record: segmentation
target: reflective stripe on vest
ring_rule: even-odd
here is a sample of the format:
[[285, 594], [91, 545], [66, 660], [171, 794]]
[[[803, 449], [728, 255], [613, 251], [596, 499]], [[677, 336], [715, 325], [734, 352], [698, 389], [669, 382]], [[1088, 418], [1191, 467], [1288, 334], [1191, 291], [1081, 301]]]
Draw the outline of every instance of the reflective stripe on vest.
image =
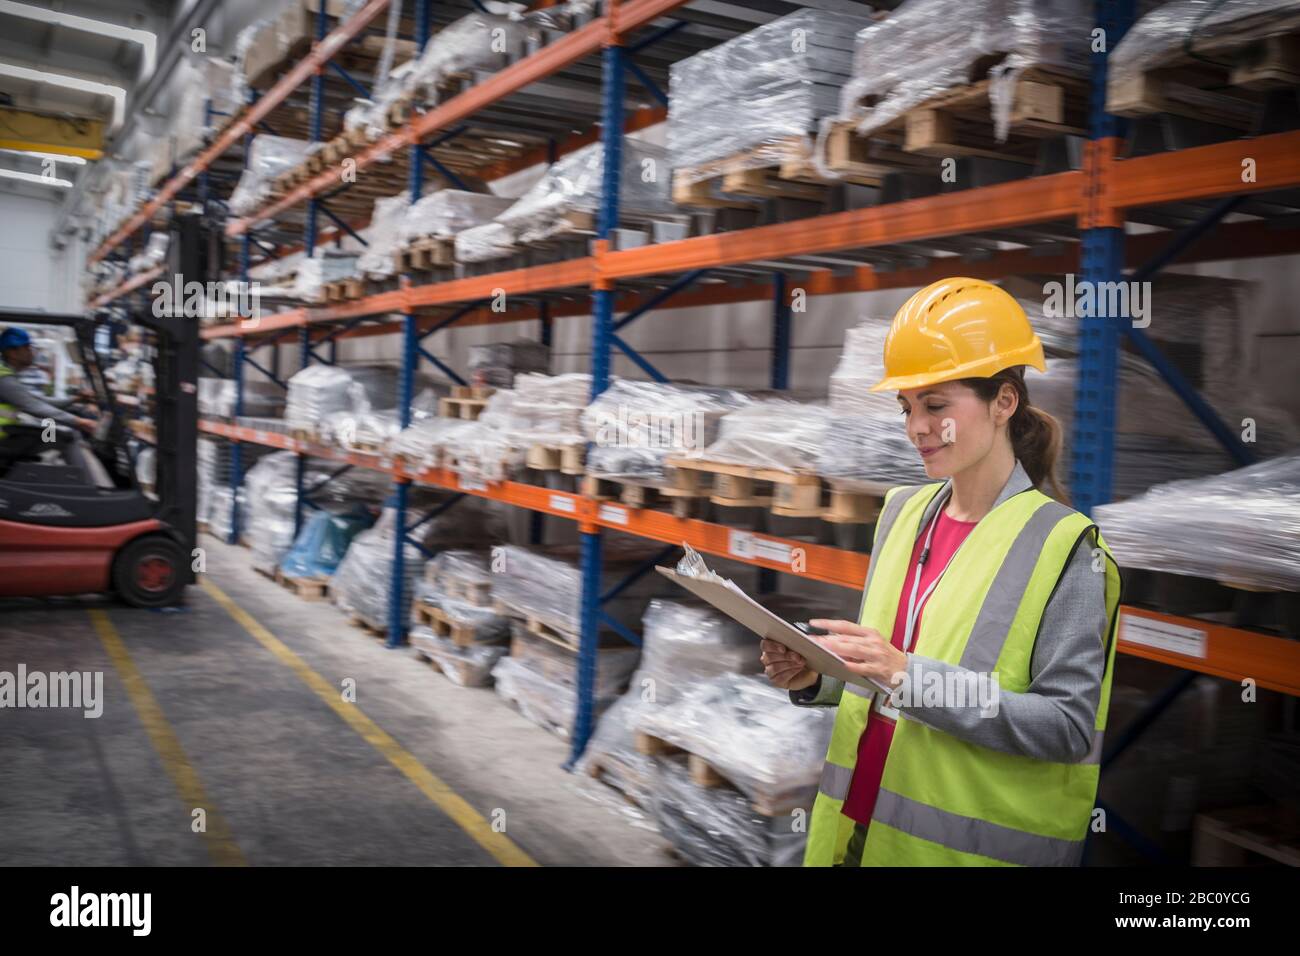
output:
[[[18, 423], [17, 409], [13, 406], [6, 403], [0, 402], [0, 437], [5, 437], [5, 426]], [[2, 362], [0, 362], [0, 378], [14, 374], [12, 370]]]
[[[1106, 559], [1107, 651], [1099, 705], [1089, 755], [1076, 763], [1059, 763], [994, 751], [935, 730], [904, 711], [896, 726], [862, 858], [862, 865], [1060, 865], [1077, 863], [1093, 808], [1112, 675], [1119, 590], [1119, 575], [1103, 539], [1086, 517], [1032, 489], [1010, 497], [987, 515], [964, 541], [926, 607], [917, 637], [916, 654], [997, 677], [999, 689], [1023, 693], [1030, 684], [1030, 663], [1042, 612], [1083, 534], [1093, 534]], [[859, 622], [884, 634], [891, 633], [914, 542], [942, 484], [892, 490], [880, 514]], [[805, 864], [828, 865], [841, 861], [855, 823], [840, 812], [852, 778], [861, 734], [871, 716], [871, 691], [846, 683], [814, 807]]]

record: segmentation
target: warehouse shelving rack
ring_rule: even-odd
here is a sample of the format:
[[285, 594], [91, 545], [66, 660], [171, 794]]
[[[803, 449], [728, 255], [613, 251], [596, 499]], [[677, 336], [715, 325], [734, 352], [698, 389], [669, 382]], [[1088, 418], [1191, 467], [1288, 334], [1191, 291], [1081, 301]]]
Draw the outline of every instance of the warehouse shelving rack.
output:
[[[791, 275], [812, 271], [798, 283], [809, 296], [918, 286], [956, 271], [990, 279], [1022, 272], [1073, 273], [1098, 282], [1147, 277], [1169, 264], [1300, 252], [1300, 230], [1288, 229], [1283, 191], [1300, 186], [1300, 132], [1294, 129], [1121, 159], [1122, 121], [1105, 112], [1106, 51], [1093, 53], [1089, 136], [1080, 166], [997, 184], [616, 252], [609, 239], [618, 221], [619, 161], [624, 133], [663, 115], [654, 107], [627, 118], [624, 82], [634, 56], [678, 31], [683, 20], [664, 23], [686, 0], [607, 0], [600, 17], [435, 108], [360, 154], [358, 170], [399, 148], [418, 156], [423, 143], [534, 83], [599, 51], [604, 176], [597, 237], [585, 258], [424, 285], [403, 278], [400, 288], [339, 305], [290, 309], [245, 328], [237, 323], [204, 329], [204, 339], [234, 339], [237, 413], [242, 412], [243, 372], [250, 350], [296, 337], [301, 365], [332, 360], [339, 339], [400, 333], [403, 345], [400, 405], [406, 425], [416, 368], [423, 357], [456, 382], [460, 377], [420, 343], [447, 326], [540, 320], [544, 342], [560, 316], [592, 316], [592, 396], [606, 388], [616, 348], [653, 379], [664, 376], [617, 335], [625, 325], [649, 312], [697, 305], [767, 300], [773, 304], [772, 386], [786, 387], [789, 368]], [[305, 455], [388, 472], [396, 481], [395, 508], [400, 528], [409, 529], [406, 494], [412, 480], [577, 522], [581, 543], [583, 590], [578, 706], [572, 736], [572, 760], [581, 754], [591, 733], [596, 637], [601, 621], [602, 530], [612, 529], [745, 562], [772, 572], [789, 572], [792, 549], [804, 549], [808, 578], [859, 589], [868, 563], [864, 554], [635, 509], [517, 482], [469, 483], [447, 470], [414, 474], [379, 456], [344, 453], [277, 434], [209, 420], [204, 432], [241, 442], [294, 450], [301, 465]], [[1251, 455], [1144, 335], [1118, 315], [1083, 320], [1071, 487], [1076, 506], [1085, 512], [1109, 499], [1115, 423], [1113, 401], [1120, 332], [1124, 332], [1239, 463]], [[1203, 636], [1203, 654], [1181, 654], [1120, 636], [1120, 651], [1171, 665], [1186, 672], [1142, 719], [1108, 748], [1102, 766], [1123, 752], [1149, 720], [1200, 672], [1300, 696], [1300, 642], [1126, 605], [1124, 616], [1195, 629]], [[374, 0], [318, 43], [309, 56], [181, 175], [191, 177], [252, 125], [288, 80], [298, 84], [322, 69], [329, 53], [386, 7], [386, 0]], [[314, 204], [335, 182], [337, 170], [328, 169], [251, 216], [228, 223], [228, 235], [243, 241], [242, 274], [246, 278], [250, 227], [306, 202], [309, 212], [305, 247], [314, 247]], [[1038, 229], [1043, 241], [968, 257], [915, 258], [914, 247], [946, 239]], [[1133, 0], [1098, 0], [1097, 21], [1112, 49], [1133, 21]], [[405, 534], [395, 546], [389, 644], [402, 643], [406, 624], [399, 617]], [[113, 238], [118, 243], [178, 191], [171, 183]], [[500, 288], [516, 302], [503, 314], [482, 306]], [[1162, 224], [1161, 231], [1125, 235], [1124, 219]], [[418, 0], [419, 40], [427, 40], [429, 1]], [[411, 196], [421, 193], [423, 164], [412, 159]], [[1243, 183], [1241, 160], [1255, 160], [1255, 179]], [[865, 253], [873, 250], [895, 257], [886, 267]], [[1254, 216], [1246, 221], [1222, 222], [1233, 210]], [[591, 138], [575, 135], [569, 148]], [[328, 343], [329, 358], [314, 352]]]

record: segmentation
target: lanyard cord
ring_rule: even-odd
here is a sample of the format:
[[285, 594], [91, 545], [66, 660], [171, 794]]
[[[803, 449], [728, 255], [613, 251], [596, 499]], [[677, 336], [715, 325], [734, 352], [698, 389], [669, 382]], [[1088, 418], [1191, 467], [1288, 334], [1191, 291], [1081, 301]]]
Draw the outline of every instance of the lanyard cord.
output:
[[946, 505], [945, 501], [936, 511], [929, 525], [925, 541], [917, 561], [906, 616], [902, 650], [906, 654], [910, 649], [913, 641], [915, 628], [922, 607], [939, 582], [946, 570], [947, 564], [929, 584], [918, 600], [918, 591], [923, 568], [929, 557], [933, 538], [939, 516]]

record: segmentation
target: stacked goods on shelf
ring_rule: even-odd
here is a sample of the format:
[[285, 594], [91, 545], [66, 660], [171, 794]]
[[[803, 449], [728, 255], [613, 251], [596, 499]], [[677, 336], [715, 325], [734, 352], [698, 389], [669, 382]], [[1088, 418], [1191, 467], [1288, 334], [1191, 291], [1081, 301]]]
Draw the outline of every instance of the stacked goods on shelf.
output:
[[304, 517], [302, 528], [290, 549], [280, 562], [279, 569], [284, 577], [296, 581], [321, 581], [331, 578], [337, 570], [354, 538], [373, 523], [372, 516], [363, 508], [356, 508], [349, 513], [337, 514], [327, 510], [317, 510]]
[[[397, 256], [401, 245], [401, 229], [411, 207], [409, 194], [403, 194], [376, 199], [370, 223], [364, 232], [367, 244], [356, 261], [357, 274], [365, 279], [376, 281], [391, 278], [399, 269]], [[357, 294], [361, 295], [363, 290], [357, 289]], [[349, 294], [345, 298], [355, 297]]]
[[242, 216], [252, 214], [271, 198], [273, 184], [280, 175], [299, 165], [320, 146], [316, 143], [267, 134], [260, 134], [253, 137], [249, 150], [247, 165], [228, 201], [229, 208], [233, 214]]
[[398, 371], [394, 366], [376, 365], [357, 365], [349, 366], [311, 365], [289, 378], [284, 418], [293, 433], [311, 440], [327, 436], [339, 440], [349, 440], [353, 446], [373, 435], [388, 434], [390, 430], [383, 417], [384, 411], [396, 407]]
[[[396, 510], [386, 507], [375, 526], [357, 535], [335, 574], [331, 590], [332, 599], [353, 621], [375, 632], [383, 632], [388, 628], [390, 592], [395, 544]], [[505, 538], [505, 520], [497, 502], [476, 498], [466, 498], [422, 524], [415, 539], [425, 552], [408, 540], [404, 547], [404, 572], [399, 620], [406, 621], [410, 618], [414, 584], [423, 572], [426, 551], [435, 552], [450, 548], [478, 547]], [[409, 505], [413, 512], [428, 511], [448, 501], [448, 494], [422, 488], [411, 491]]]
[[[581, 630], [582, 579], [577, 546], [549, 546], [545, 549], [504, 544], [493, 556], [493, 596], [497, 606], [513, 616], [522, 619], [530, 631], [560, 644], [576, 648]], [[657, 574], [646, 574], [601, 606], [606, 615], [631, 630], [643, 616], [649, 598], [666, 592], [668, 581]], [[619, 580], [659, 552], [662, 546], [654, 542], [611, 533], [606, 541], [604, 571], [610, 583]], [[615, 632], [607, 626], [601, 626], [600, 633], [612, 637]]]
[[866, 18], [806, 8], [673, 64], [670, 69], [668, 153], [673, 171], [673, 195], [676, 202], [708, 204], [712, 193], [707, 181], [723, 177], [722, 190], [777, 195], [782, 188], [797, 191], [798, 186], [769, 183], [763, 170], [784, 165], [805, 166], [811, 151], [811, 137], [822, 118], [835, 113], [840, 88], [850, 75], [852, 64], [852, 34], [869, 24]]
[[832, 175], [844, 168], [824, 151], [832, 136], [841, 131], [899, 148], [906, 154], [955, 155], [965, 152], [1010, 156], [1005, 144], [1012, 129], [1034, 136], [1081, 132], [1083, 102], [1080, 96], [1087, 63], [1092, 11], [1086, 0], [998, 0], [974, 5], [948, 0], [908, 0], [886, 16], [862, 29], [856, 38], [851, 79], [841, 89], [839, 117], [824, 121], [816, 156], [819, 169]]
[[311, 303], [322, 303], [328, 301], [331, 287], [358, 274], [358, 253], [326, 246], [315, 250], [312, 256], [298, 259], [295, 269], [293, 283], [289, 290], [292, 297]]
[[623, 792], [627, 797], [642, 807], [649, 808], [655, 770], [652, 759], [635, 748], [635, 727], [642, 714], [677, 701], [695, 682], [730, 673], [755, 673], [761, 669], [757, 638], [741, 625], [705, 603], [691, 598], [652, 598], [642, 620], [643, 643], [640, 663], [631, 680], [629, 690], [604, 714], [584, 753], [581, 769]]
[[1261, 95], [1271, 89], [1300, 84], [1300, 70], [1295, 61], [1295, 37], [1300, 31], [1300, 8], [1291, 0], [1236, 0], [1220, 3], [1178, 1], [1154, 8], [1133, 25], [1108, 57], [1107, 111], [1133, 117], [1151, 113], [1175, 113], [1239, 129], [1252, 129], [1260, 113]]
[[460, 232], [489, 222], [513, 204], [514, 199], [453, 189], [442, 189], [425, 196], [410, 206], [400, 226], [400, 244], [404, 249], [404, 266], [409, 270], [425, 270], [454, 264], [454, 237]]
[[[205, 418], [232, 419], [236, 416], [236, 383], [232, 378], [199, 377], [197, 400], [199, 415]], [[285, 407], [284, 392], [270, 381], [244, 381], [243, 396], [243, 415], [251, 417], [275, 418], [283, 414]]]
[[751, 404], [750, 397], [730, 389], [617, 379], [583, 411], [582, 424], [588, 447], [586, 469], [588, 476], [634, 487], [663, 487], [667, 481], [665, 462], [668, 458], [700, 451], [718, 439], [720, 422], [725, 414]]
[[328, 17], [342, 20], [354, 14], [365, 4], [365, 0], [272, 0], [263, 4], [260, 18], [240, 32], [235, 43], [238, 100], [246, 103], [252, 89], [266, 89], [273, 81], [280, 67], [309, 50], [316, 36], [318, 12], [323, 1]]
[[1121, 566], [1210, 578], [1248, 588], [1300, 591], [1300, 455], [1292, 454], [1211, 477], [1180, 480], [1158, 485], [1128, 501], [1097, 506], [1095, 516]]
[[452, 681], [461, 686], [485, 686], [491, 682], [490, 672], [507, 650], [510, 628], [510, 620], [492, 608], [491, 583], [487, 551], [444, 550], [426, 565], [426, 576], [416, 589], [410, 643]]
[[449, 450], [455, 443], [455, 436], [476, 423], [467, 420], [432, 417], [414, 422], [391, 440], [388, 446], [390, 452], [409, 471], [419, 471], [442, 468], [450, 464]]
[[184, 165], [211, 140], [215, 131], [223, 126], [243, 108], [243, 100], [238, 98], [237, 72], [234, 64], [216, 57], [202, 56], [192, 58], [181, 56], [171, 80], [172, 86], [179, 91], [179, 97], [170, 118], [169, 134], [153, 150], [154, 160], [149, 183], [155, 186], [170, 176], [173, 168]]
[[[252, 564], [255, 569], [272, 576], [294, 543], [295, 516], [298, 502], [296, 479], [297, 456], [291, 452], [279, 451], [264, 456], [245, 474], [242, 489], [245, 495], [242, 516], [243, 537], [252, 551]], [[325, 478], [328, 474], [313, 468], [306, 474], [305, 483], [309, 486]]]
[[467, 365], [472, 384], [476, 386], [510, 389], [515, 387], [515, 377], [522, 373], [548, 373], [550, 363], [550, 347], [535, 341], [521, 339], [510, 342], [498, 342], [469, 345], [467, 352]]
[[[556, 245], [561, 259], [568, 256], [561, 240], [569, 239], [581, 245], [578, 255], [586, 254], [586, 241], [594, 235], [603, 175], [603, 147], [595, 142], [566, 155], [553, 164], [532, 188], [491, 222], [459, 232], [454, 242], [457, 263], [478, 263], [492, 261], [534, 248], [543, 256], [551, 251], [542, 244]], [[670, 197], [665, 152], [661, 147], [627, 138], [622, 153], [622, 171], [619, 204], [620, 224], [643, 224], [648, 222], [680, 220]]]
[[[1249, 419], [1256, 423], [1256, 449], [1263, 458], [1294, 448], [1300, 438], [1290, 417], [1265, 399], [1250, 372], [1254, 359], [1239, 332], [1251, 283], [1203, 276], [1164, 274], [1152, 279], [1144, 308], [1145, 333], [1229, 425]], [[1223, 449], [1146, 360], [1123, 351], [1119, 354], [1113, 497], [1131, 497], [1161, 482], [1222, 472], [1232, 464]], [[1071, 444], [1078, 365], [1078, 319], [1062, 316], [1056, 300], [1045, 297], [1046, 284], [1038, 279], [1007, 280], [1003, 285], [1023, 303], [1048, 352], [1046, 374], [1028, 373], [1026, 381], [1031, 402], [1055, 416], [1062, 423], [1065, 448], [1062, 461], [1067, 461]]]
[[928, 481], [918, 453], [908, 438], [895, 393], [891, 391], [872, 392], [870, 388], [884, 377], [883, 362], [884, 343], [890, 327], [890, 321], [870, 318], [847, 331], [841, 359], [830, 379], [828, 404], [831, 415], [815, 460], [815, 470], [838, 490], [859, 490], [881, 492], [891, 486], [916, 484]]

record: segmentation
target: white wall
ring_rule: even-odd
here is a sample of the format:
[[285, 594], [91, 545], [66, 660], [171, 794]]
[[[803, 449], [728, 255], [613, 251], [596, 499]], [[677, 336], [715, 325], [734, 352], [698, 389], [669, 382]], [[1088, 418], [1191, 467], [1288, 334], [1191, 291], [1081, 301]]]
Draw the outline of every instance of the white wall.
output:
[[57, 219], [62, 192], [55, 193], [48, 187], [35, 187], [52, 193], [49, 198], [0, 188], [0, 306], [51, 311], [72, 311], [80, 308], [78, 270], [72, 263], [68, 252], [56, 252], [49, 244], [49, 234]]

